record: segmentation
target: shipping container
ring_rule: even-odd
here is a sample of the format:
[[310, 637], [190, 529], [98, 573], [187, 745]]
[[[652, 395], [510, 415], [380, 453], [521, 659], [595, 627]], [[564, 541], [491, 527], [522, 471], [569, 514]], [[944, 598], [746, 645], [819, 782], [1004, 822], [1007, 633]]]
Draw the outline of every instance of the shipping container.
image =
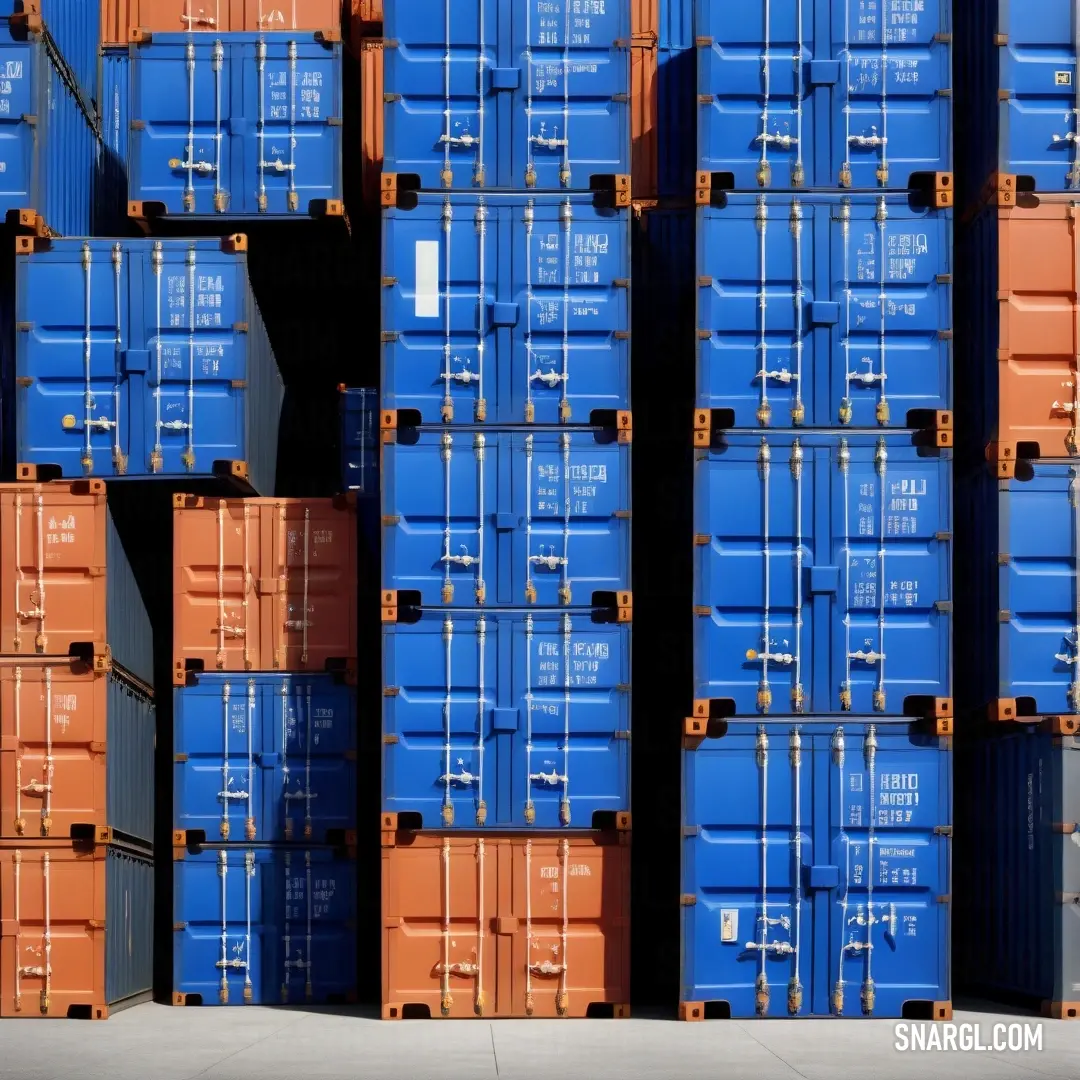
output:
[[957, 161], [965, 163], [963, 194], [965, 203], [977, 197], [984, 185], [995, 182], [995, 174], [1020, 174], [1039, 192], [1080, 190], [1080, 162], [1076, 142], [1077, 42], [1073, 0], [1058, 0], [1033, 6], [1022, 5], [1012, 0], [985, 0], [979, 3], [956, 3], [957, 79], [957, 109], [966, 122], [957, 126]]
[[115, 527], [102, 480], [76, 480], [37, 484], [0, 484], [0, 656], [48, 655], [110, 658], [146, 685], [153, 685], [153, 640], [151, 624], [126, 552]]
[[952, 451], [921, 445], [918, 433], [886, 435], [835, 431], [805, 434], [740, 432], [726, 434], [696, 456], [694, 483], [694, 650], [696, 715], [807, 714], [951, 715]]
[[361, 152], [361, 179], [364, 207], [371, 212], [377, 212], [380, 205], [381, 179], [384, 155], [383, 115], [384, 75], [384, 43], [382, 38], [365, 38], [358, 39], [355, 50], [360, 62], [361, 117], [360, 122]]
[[113, 845], [60, 841], [0, 841], [0, 1018], [62, 1018], [104, 1020], [117, 1008], [148, 1000], [152, 989], [153, 955], [154, 864], [149, 858]]
[[195, 852], [174, 848], [173, 885], [173, 1003], [177, 1005], [303, 1005], [344, 1003], [355, 999], [357, 974], [356, 925], [357, 874], [355, 852], [315, 847], [253, 847], [234, 844]]
[[94, 113], [94, 89], [96, 80], [99, 22], [97, 5], [89, 0], [0, 0], [0, 21], [9, 22], [14, 35], [29, 34], [39, 35], [51, 45], [50, 54], [71, 72], [66, 80], [74, 84], [87, 112]]
[[347, 388], [343, 386], [340, 390], [339, 404], [341, 427], [341, 491], [356, 492], [358, 497], [378, 496], [380, 445], [379, 422], [379, 392], [377, 388]]
[[608, 209], [593, 195], [428, 194], [415, 195], [413, 209], [386, 209], [382, 216], [382, 389], [384, 409], [415, 409], [424, 423], [590, 423], [594, 411], [629, 409], [629, 344], [630, 210]]
[[1019, 458], [1069, 456], [1077, 451], [1076, 423], [1080, 398], [1077, 383], [1077, 361], [1080, 339], [1076, 318], [1076, 294], [1080, 287], [1074, 217], [1080, 200], [1080, 192], [1076, 197], [1063, 195], [1018, 196], [1017, 205], [991, 207], [976, 215], [958, 235], [965, 332], [960, 338], [958, 361], [961, 384], [970, 389], [958, 403], [972, 454], [982, 456], [988, 442], [995, 443], [990, 456], [1005, 465]]
[[969, 793], [957, 807], [956, 912], [956, 977], [959, 989], [1037, 1009], [1054, 1018], [1076, 1018], [1080, 1013], [1080, 925], [1077, 921], [1075, 897], [1080, 890], [1080, 861], [1077, 857], [1080, 814], [1080, 747], [1075, 718], [1061, 718], [1002, 728], [957, 744], [957, 784]]
[[268, 0], [101, 0], [101, 41], [107, 47], [151, 40], [159, 34], [202, 33], [217, 35], [245, 32], [290, 31], [322, 31], [327, 41], [341, 40], [341, 0], [288, 0], [287, 4]]
[[608, 828], [625, 822], [630, 806], [631, 634], [630, 627], [596, 623], [588, 616], [546, 611], [502, 610], [477, 615], [426, 611], [416, 623], [383, 627], [383, 811], [398, 816], [402, 827], [425, 828]]
[[425, 428], [401, 431], [382, 447], [383, 589], [398, 592], [398, 606], [449, 606], [471, 608], [487, 604], [593, 607], [612, 606], [600, 593], [631, 589], [630, 446], [616, 440], [616, 433], [595, 429], [454, 429]]
[[23, 332], [17, 334], [14, 380], [18, 435], [14, 453], [19, 477], [104, 475], [113, 478], [207, 478], [221, 475], [267, 493], [274, 489], [282, 382], [248, 278], [246, 236], [238, 235], [219, 240], [30, 240], [16, 260], [17, 319]]
[[215, 674], [189, 675], [186, 686], [173, 690], [174, 805], [173, 826], [189, 835], [199, 832], [210, 841], [344, 843], [345, 831], [357, 829], [357, 692], [340, 674]]
[[839, 0], [775, 4], [759, 0], [734, 6], [727, 0], [696, 0], [696, 29], [698, 49], [698, 170], [728, 173], [730, 187], [743, 190], [761, 188], [909, 188], [915, 172], [949, 172], [952, 167], [952, 0], [928, 0], [917, 9], [894, 2], [869, 8]]
[[357, 552], [356, 499], [350, 496], [328, 499], [224, 499], [175, 495], [173, 519], [173, 648], [175, 685], [184, 686], [190, 671], [284, 671], [303, 672], [354, 668], [357, 651]]
[[352, 18], [362, 23], [373, 24], [380, 24], [383, 19], [383, 0], [351, 0], [351, 12]]
[[583, 1017], [605, 1013], [628, 1017], [630, 996], [629, 915], [630, 846], [628, 833], [577, 833], [571, 836], [488, 836], [390, 832], [383, 835], [382, 900], [383, 927], [382, 1014], [384, 1019], [431, 1017]]
[[63, 63], [46, 33], [29, 32], [9, 22], [0, 21], [0, 67], [7, 75], [0, 83], [0, 219], [31, 221], [38, 232], [85, 236], [90, 230], [92, 193], [99, 143], [96, 117], [88, 111], [88, 100], [81, 95], [70, 69]]
[[503, 188], [557, 191], [590, 189], [598, 176], [623, 176], [630, 173], [630, 5], [625, 3], [594, 4], [586, 15], [569, 0], [459, 0], [451, 6], [440, 0], [414, 0], [385, 6], [384, 37], [396, 43], [385, 55], [385, 172], [415, 175], [423, 189]]
[[342, 46], [310, 33], [277, 33], [214, 35], [154, 34], [150, 42], [131, 45], [128, 174], [129, 214], [136, 219], [172, 214], [189, 218], [294, 218], [342, 216]]
[[37, 657], [0, 662], [0, 813], [0, 837], [7, 839], [66, 838], [94, 841], [104, 828], [127, 843], [151, 848], [154, 836], [155, 703], [150, 695], [114, 670], [98, 671], [79, 660]]
[[721, 426], [912, 427], [912, 412], [952, 408], [952, 211], [913, 206], [907, 194], [844, 196], [829, 193], [802, 195], [730, 194], [697, 211], [698, 408], [719, 410]]
[[990, 708], [992, 718], [1008, 720], [1039, 715], [1080, 713], [1080, 615], [1078, 611], [1078, 570], [1080, 566], [1080, 459], [1020, 462], [1013, 477], [999, 480], [987, 470], [964, 478], [957, 486], [958, 516], [963, 531], [956, 537], [964, 556], [958, 569], [957, 593], [965, 597], [969, 643], [958, 657], [958, 703], [965, 712]]
[[908, 723], [854, 715], [842, 721], [732, 723], [721, 738], [689, 738], [683, 754], [682, 925], [681, 1017], [687, 1019], [813, 1016], [900, 1018], [931, 1008], [933, 1019], [951, 1019], [949, 895], [951, 891], [952, 739], [916, 733]]
[[131, 68], [129, 50], [125, 48], [100, 49], [97, 99], [101, 130], [100, 160], [96, 176], [97, 188], [94, 199], [94, 236], [124, 235], [129, 227], [127, 216], [127, 171], [129, 134], [130, 76]]

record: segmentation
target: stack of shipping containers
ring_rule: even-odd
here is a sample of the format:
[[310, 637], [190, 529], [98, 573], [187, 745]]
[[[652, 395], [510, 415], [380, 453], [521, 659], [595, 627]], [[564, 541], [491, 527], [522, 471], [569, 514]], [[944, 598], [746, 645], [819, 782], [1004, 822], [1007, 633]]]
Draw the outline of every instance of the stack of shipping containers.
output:
[[966, 793], [957, 823], [958, 883], [958, 966], [974, 990], [1062, 1017], [1080, 1016], [1080, 948], [1074, 915], [1080, 879], [1077, 859], [1079, 775], [1074, 772], [1080, 702], [1080, 611], [1077, 569], [1080, 556], [1080, 463], [1077, 445], [1080, 263], [1077, 230], [1080, 196], [1076, 15], [1073, 3], [1031, 10], [996, 0], [958, 10], [960, 107], [970, 121], [958, 134], [958, 193], [963, 211], [958, 237], [962, 317], [966, 330], [959, 356], [959, 399], [958, 543], [964, 546], [958, 574], [968, 638], [957, 651], [959, 728], [968, 736], [958, 748], [958, 782]]
[[384, 22], [384, 154], [382, 176], [382, 338], [381, 417], [383, 745], [383, 1016], [625, 1016], [629, 1001], [630, 531], [629, 293], [630, 25], [628, 4], [474, 0], [449, 5], [386, 0]]
[[949, 837], [951, 833], [951, 289], [951, 38], [947, 4], [730, 3], [700, 0], [696, 3], [697, 95], [696, 249], [697, 341], [694, 478], [693, 705], [683, 744], [682, 1017], [731, 1017], [949, 1015]]

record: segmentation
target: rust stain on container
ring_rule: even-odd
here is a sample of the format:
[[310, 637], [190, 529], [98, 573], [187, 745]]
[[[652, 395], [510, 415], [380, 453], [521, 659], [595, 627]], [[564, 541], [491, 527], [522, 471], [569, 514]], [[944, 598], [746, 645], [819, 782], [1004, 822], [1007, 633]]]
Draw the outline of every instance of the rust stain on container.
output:
[[357, 529], [356, 505], [353, 499], [230, 499], [198, 498], [180, 495], [174, 502], [174, 678], [182, 683], [184, 670], [225, 671], [263, 670], [310, 671], [347, 666], [356, 657]]
[[107, 510], [105, 488], [101, 481], [66, 481], [53, 483], [0, 485], [0, 655], [67, 654], [73, 645], [106, 641], [107, 600], [105, 571]]
[[627, 834], [594, 834], [583, 836], [487, 836], [398, 832], [384, 838], [382, 882], [383, 948], [383, 1015], [387, 1020], [427, 1014], [433, 1017], [584, 1017], [591, 1006], [613, 1006], [616, 1015], [626, 1015], [629, 998], [629, 885], [630, 851]]
[[106, 822], [106, 771], [107, 675], [96, 674], [80, 661], [61, 658], [31, 659], [0, 663], [0, 837], [16, 839], [69, 838], [73, 825]]
[[1039, 195], [1038, 205], [1010, 208], [999, 212], [999, 249], [998, 292], [1000, 316], [999, 361], [999, 413], [998, 442], [1015, 446], [1026, 443], [1025, 456], [1062, 456], [1075, 452], [1078, 396], [1076, 360], [1080, 346], [1080, 322], [1078, 318], [1080, 222], [1069, 196]]
[[71, 1008], [105, 1003], [106, 847], [73, 845], [70, 841], [25, 843], [0, 840], [0, 1017], [65, 1017]]
[[636, 198], [652, 199], [656, 197], [658, 188], [658, 139], [657, 122], [658, 100], [658, 49], [659, 19], [658, 0], [634, 0], [631, 11], [631, 126], [632, 146], [631, 169], [631, 189]]
[[380, 208], [380, 177], [383, 166], [384, 144], [384, 117], [383, 106], [384, 84], [384, 51], [382, 38], [363, 38], [359, 44], [361, 91], [361, 129], [362, 151], [361, 179], [364, 204], [369, 210], [376, 211]]
[[101, 0], [101, 38], [104, 46], [122, 46], [144, 39], [146, 33], [181, 33], [186, 31], [213, 33], [274, 31], [333, 31], [340, 35], [341, 15], [340, 0], [289, 0], [284, 4], [273, 0]]

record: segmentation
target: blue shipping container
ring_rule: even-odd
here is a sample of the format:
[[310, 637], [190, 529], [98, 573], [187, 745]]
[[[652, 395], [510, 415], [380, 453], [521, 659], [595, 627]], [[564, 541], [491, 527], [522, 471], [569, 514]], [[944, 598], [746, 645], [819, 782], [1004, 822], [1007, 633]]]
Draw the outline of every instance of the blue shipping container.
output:
[[872, 6], [839, 0], [731, 3], [727, 0], [697, 0], [696, 30], [698, 45], [698, 170], [733, 173], [733, 188], [907, 188], [915, 172], [948, 172], [952, 169], [951, 0], [928, 0], [916, 11], [909, 0], [882, 0]]
[[952, 384], [952, 225], [952, 211], [914, 208], [906, 195], [772, 195], [734, 194], [698, 211], [697, 244], [698, 408], [722, 409], [728, 416], [724, 426], [908, 427], [912, 410], [951, 410]]
[[153, 860], [110, 845], [106, 850], [106, 919], [103, 931], [105, 938], [105, 982], [106, 1002], [113, 1007], [123, 1004], [135, 1004], [148, 998], [153, 989], [154, 929], [153, 925], [155, 869]]
[[957, 979], [981, 996], [1005, 998], [1015, 1005], [1019, 999], [1057, 1018], [1077, 1016], [1076, 989], [1080, 982], [1080, 931], [1074, 899], [1080, 891], [1080, 864], [1076, 856], [1080, 833], [1080, 743], [1073, 718], [1064, 727], [1052, 722], [1020, 727], [1009, 726], [957, 746], [957, 786], [967, 793], [957, 810], [956, 907], [954, 921], [957, 944]]
[[380, 449], [379, 392], [377, 388], [341, 388], [339, 402], [339, 411], [341, 426], [341, 490], [357, 492], [358, 497], [370, 497], [378, 494], [378, 470]]
[[196, 478], [222, 474], [244, 477], [257, 493], [273, 494], [283, 385], [248, 278], [245, 237], [220, 240], [56, 240], [41, 242], [16, 260], [17, 317], [24, 332], [17, 334], [14, 395], [17, 403], [17, 463], [59, 467], [62, 476], [163, 477]]
[[156, 708], [152, 697], [114, 670], [108, 675], [107, 697], [106, 753], [107, 825], [150, 847], [154, 843], [155, 786]]
[[1077, 608], [1080, 561], [1080, 462], [1045, 459], [1017, 464], [1015, 479], [998, 480], [988, 473], [968, 479], [957, 488], [969, 534], [964, 545], [964, 561], [957, 575], [963, 582], [974, 637], [964, 656], [971, 668], [957, 687], [971, 699], [961, 699], [965, 710], [991, 707], [1005, 719], [1027, 716], [1080, 713], [1080, 615]]
[[382, 392], [384, 409], [418, 409], [424, 422], [586, 423], [594, 410], [629, 410], [629, 298], [630, 260], [629, 211], [598, 208], [591, 195], [419, 195], [415, 208], [383, 210]]
[[173, 690], [174, 798], [174, 828], [189, 832], [200, 831], [208, 840], [262, 842], [302, 841], [319, 843], [344, 842], [344, 833], [357, 827], [356, 690], [334, 674], [237, 673], [189, 674], [187, 686]]
[[399, 432], [396, 442], [383, 445], [383, 589], [419, 593], [418, 598], [399, 597], [399, 603], [473, 608], [479, 605], [612, 606], [595, 593], [630, 589], [631, 530], [630, 525], [630, 446], [616, 441], [615, 434], [589, 429], [538, 430], [424, 429]]
[[144, 204], [138, 213], [232, 218], [317, 216], [342, 213], [342, 68], [340, 43], [323, 44], [314, 34], [278, 33], [217, 35], [155, 34], [151, 43], [131, 46], [128, 200]]
[[808, 434], [739, 432], [723, 436], [712, 450], [699, 452], [695, 466], [694, 508], [695, 558], [694, 699], [717, 699], [719, 712], [730, 715], [807, 713], [924, 714], [927, 699], [948, 699], [951, 694], [951, 570], [952, 452], [919, 446], [911, 433], [884, 436], [834, 431]]
[[500, 610], [489, 614], [425, 612], [417, 623], [383, 626], [383, 811], [417, 816], [411, 827], [586, 828], [601, 826], [612, 814], [630, 809], [630, 627], [596, 624], [587, 617], [563, 613]]
[[386, 3], [383, 35], [395, 46], [385, 50], [385, 117], [384, 172], [418, 175], [422, 188], [589, 189], [591, 176], [630, 173], [630, 4], [613, 2], [584, 5], [569, 0], [433, 0], [410, 0], [409, 4]]
[[0, 22], [0, 68], [5, 74], [0, 87], [0, 219], [22, 210], [34, 210], [54, 233], [85, 236], [89, 231], [94, 177], [99, 158], [96, 119], [89, 115], [69, 72], [41, 34], [22, 34], [6, 22]]
[[684, 1010], [699, 1020], [726, 1003], [732, 1018], [827, 1015], [899, 1018], [913, 1001], [933, 1003], [935, 1018], [948, 1018], [950, 942], [949, 930], [950, 840], [941, 832], [952, 824], [952, 753], [937, 737], [912, 734], [907, 724], [854, 716], [843, 721], [732, 723], [724, 736], [683, 752], [682, 893], [695, 899], [682, 907], [682, 972], [680, 996]]
[[355, 857], [343, 857], [336, 848], [251, 848], [234, 845], [189, 852], [174, 864], [173, 1002], [181, 1005], [226, 1005], [317, 1004], [342, 1003], [355, 997], [357, 978], [355, 913], [358, 884]]
[[94, 199], [94, 236], [122, 235], [128, 231], [127, 203], [130, 85], [130, 57], [128, 49], [103, 49], [100, 53], [97, 99], [101, 130], [100, 161], [96, 176], [98, 187]]

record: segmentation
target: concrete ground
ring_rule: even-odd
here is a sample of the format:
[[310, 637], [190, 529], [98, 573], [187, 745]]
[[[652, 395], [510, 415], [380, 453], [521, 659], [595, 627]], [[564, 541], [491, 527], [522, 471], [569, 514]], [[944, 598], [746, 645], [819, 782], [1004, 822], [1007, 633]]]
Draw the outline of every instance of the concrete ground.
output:
[[[465, 1080], [561, 1080], [579, 1076], [591, 1080], [688, 1080], [707, 1077], [727, 1080], [901, 1080], [947, 1076], [952, 1080], [1001, 1080], [1080, 1077], [1080, 1022], [1044, 1021], [1024, 1015], [957, 1010], [952, 1033], [960, 1040], [973, 1037], [973, 1024], [986, 1045], [995, 1041], [994, 1024], [1025, 1023], [1042, 1026], [1042, 1049], [1013, 1052], [945, 1050], [898, 1051], [894, 1021], [830, 1020], [718, 1021], [690, 1024], [663, 1018], [636, 1017], [629, 1020], [384, 1022], [368, 1014], [343, 1010], [299, 1011], [264, 1008], [177, 1008], [148, 1004], [122, 1011], [103, 1023], [74, 1021], [0, 1021], [0, 1079], [5, 1080], [271, 1080], [372, 1080], [458, 1078]], [[941, 1038], [948, 1037], [949, 1025], [939, 1025]]]

